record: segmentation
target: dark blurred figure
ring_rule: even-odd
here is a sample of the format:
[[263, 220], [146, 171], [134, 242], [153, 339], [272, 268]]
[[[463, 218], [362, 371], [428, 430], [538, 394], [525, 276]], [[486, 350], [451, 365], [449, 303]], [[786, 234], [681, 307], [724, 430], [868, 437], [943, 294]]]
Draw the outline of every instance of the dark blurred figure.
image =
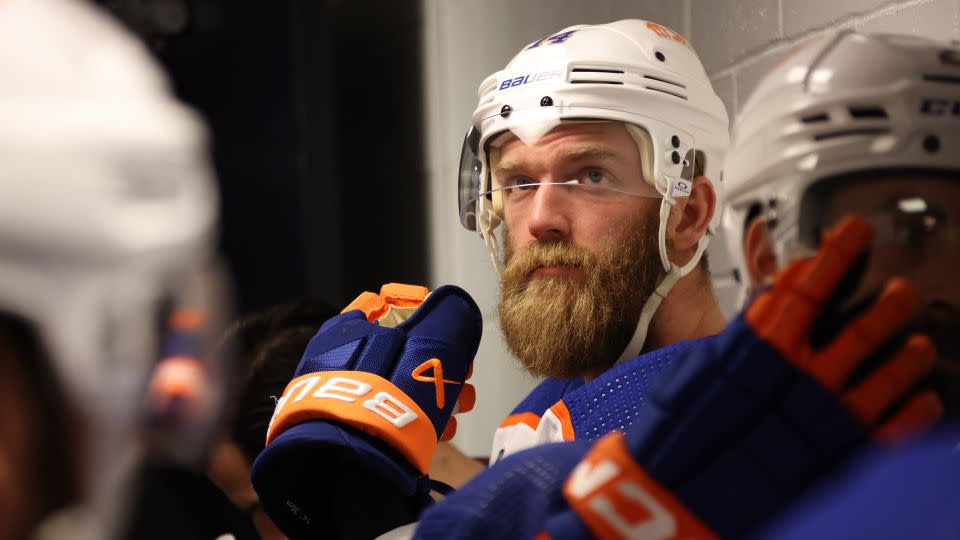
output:
[[206, 470], [190, 470], [174, 465], [154, 463], [141, 471], [139, 496], [133, 523], [126, 537], [132, 540], [162, 540], [172, 538], [195, 540], [212, 540], [223, 535], [231, 535], [237, 540], [257, 539], [275, 540], [285, 538], [264, 513], [250, 482], [250, 465], [263, 446], [267, 429], [277, 398], [282, 395], [310, 339], [325, 320], [335, 315], [337, 311], [321, 302], [296, 299], [247, 316], [237, 322], [225, 333], [223, 348], [232, 352], [235, 380], [224, 415], [227, 419], [226, 433], [211, 450]]
[[58, 455], [62, 449], [74, 443], [76, 434], [71, 434], [70, 423], [64, 413], [68, 408], [62, 390], [50, 366], [49, 359], [34, 329], [24, 319], [8, 314], [0, 314], [0, 539], [15, 539], [28, 537], [30, 529], [45, 516], [62, 508], [78, 494], [79, 472], [74, 457]]
[[300, 300], [282, 304], [248, 316], [237, 323], [226, 336], [236, 354], [238, 372], [241, 376], [228, 437], [213, 450], [208, 471], [210, 478], [226, 495], [234, 505], [249, 516], [263, 539], [276, 539], [284, 537], [264, 512], [250, 483], [250, 467], [259, 452], [263, 449], [268, 425], [273, 414], [276, 401], [283, 393], [295, 370], [308, 343], [324, 321], [336, 315], [338, 311], [322, 303], [308, 300]]

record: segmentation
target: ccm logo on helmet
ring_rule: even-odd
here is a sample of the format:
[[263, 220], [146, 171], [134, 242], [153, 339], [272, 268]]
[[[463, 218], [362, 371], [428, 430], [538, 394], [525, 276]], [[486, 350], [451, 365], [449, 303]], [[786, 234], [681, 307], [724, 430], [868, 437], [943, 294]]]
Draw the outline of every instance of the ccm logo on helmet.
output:
[[565, 75], [565, 69], [555, 69], [555, 70], [536, 72], [520, 76], [510, 79], [504, 80], [499, 87], [499, 91], [501, 91], [531, 83], [541, 82], [551, 80], [562, 79]]
[[923, 114], [934, 116], [960, 116], [960, 100], [953, 100], [937, 98], [928, 98], [923, 100], [920, 111]]

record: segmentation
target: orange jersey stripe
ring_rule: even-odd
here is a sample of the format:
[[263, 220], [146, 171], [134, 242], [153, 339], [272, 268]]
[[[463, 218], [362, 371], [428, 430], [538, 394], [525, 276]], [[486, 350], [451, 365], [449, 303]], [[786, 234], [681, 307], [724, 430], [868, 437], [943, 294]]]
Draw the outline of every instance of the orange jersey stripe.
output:
[[575, 434], [574, 429], [569, 411], [564, 402], [561, 400], [549, 408], [558, 419], [560, 421], [563, 439], [566, 441], [571, 441], [575, 439]]
[[518, 424], [524, 424], [535, 430], [539, 424], [540, 420], [540, 416], [529, 412], [525, 412], [523, 413], [518, 413], [510, 415], [503, 421], [499, 427], [502, 428]]

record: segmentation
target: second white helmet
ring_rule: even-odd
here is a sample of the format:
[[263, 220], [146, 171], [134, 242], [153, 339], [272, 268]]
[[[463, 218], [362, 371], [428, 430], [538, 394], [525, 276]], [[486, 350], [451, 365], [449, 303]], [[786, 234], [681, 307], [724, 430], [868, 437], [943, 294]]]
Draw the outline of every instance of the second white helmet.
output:
[[925, 38], [890, 35], [864, 35], [848, 31], [819, 38], [792, 51], [759, 85], [738, 116], [724, 173], [728, 205], [723, 218], [724, 235], [741, 284], [742, 300], [749, 286], [742, 239], [750, 218], [760, 212], [773, 220], [772, 241], [780, 265], [799, 254], [805, 244], [801, 212], [803, 197], [817, 182], [833, 182], [846, 175], [895, 170], [960, 171], [960, 51], [956, 47]]

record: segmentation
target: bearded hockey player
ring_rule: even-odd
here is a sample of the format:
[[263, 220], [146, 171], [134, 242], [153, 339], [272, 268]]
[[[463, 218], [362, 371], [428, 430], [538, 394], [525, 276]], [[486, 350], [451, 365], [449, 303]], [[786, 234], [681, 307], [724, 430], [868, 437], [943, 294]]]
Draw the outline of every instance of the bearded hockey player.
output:
[[603, 25], [571, 27], [525, 46], [504, 69], [488, 77], [479, 88], [480, 101], [464, 143], [461, 161], [461, 221], [466, 228], [479, 231], [501, 276], [500, 325], [507, 345], [529, 373], [548, 377], [508, 417], [495, 434], [491, 461], [541, 442], [599, 437], [612, 429], [627, 427], [651, 376], [689, 345], [720, 330], [725, 323], [712, 294], [704, 252], [719, 223], [720, 169], [728, 141], [726, 113], [691, 45], [680, 35], [653, 22], [630, 20]]

